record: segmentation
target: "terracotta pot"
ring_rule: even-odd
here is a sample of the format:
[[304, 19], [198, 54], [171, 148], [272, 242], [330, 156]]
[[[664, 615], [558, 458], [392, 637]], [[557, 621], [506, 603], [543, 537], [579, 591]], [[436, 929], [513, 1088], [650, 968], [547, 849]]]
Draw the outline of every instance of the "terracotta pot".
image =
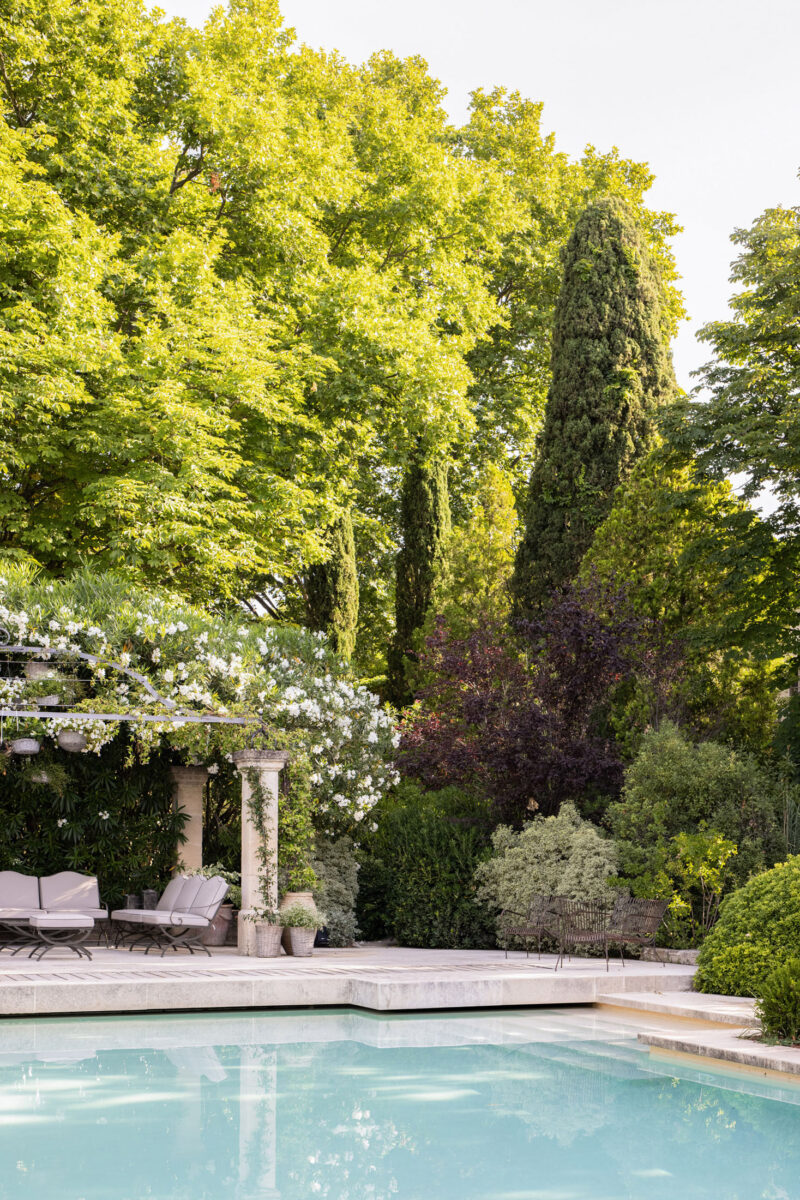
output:
[[[288, 954], [297, 957], [312, 956], [316, 930], [296, 927], [288, 927], [283, 930], [284, 944]], [[286, 946], [287, 934], [288, 936], [288, 947]]]
[[201, 941], [204, 945], [221, 946], [227, 942], [228, 928], [233, 918], [233, 905], [225, 902], [220, 908], [208, 927], [201, 935]]
[[280, 952], [282, 930], [281, 926], [258, 922], [255, 926], [255, 957], [277, 957]]
[[14, 739], [10, 743], [10, 749], [13, 754], [26, 756], [38, 754], [41, 748], [40, 743], [36, 738], [23, 738]]

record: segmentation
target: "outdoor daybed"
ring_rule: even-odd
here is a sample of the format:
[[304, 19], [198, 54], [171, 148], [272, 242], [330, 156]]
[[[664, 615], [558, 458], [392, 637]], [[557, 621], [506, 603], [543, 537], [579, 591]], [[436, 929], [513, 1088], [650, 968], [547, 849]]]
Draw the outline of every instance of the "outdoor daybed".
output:
[[108, 919], [108, 911], [100, 902], [97, 878], [70, 871], [40, 878], [13, 871], [1, 871], [0, 876], [0, 949], [11, 948], [13, 955], [29, 947], [29, 957], [42, 957], [52, 949], [64, 947], [83, 957], [92, 958], [83, 944], [93, 930], [95, 920]]
[[155, 909], [126, 908], [114, 910], [111, 915], [112, 920], [120, 924], [122, 936], [129, 940], [129, 950], [145, 945], [145, 954], [153, 947], [160, 948], [162, 958], [167, 949], [187, 948], [190, 953], [200, 949], [210, 956], [210, 952], [201, 940], [202, 932], [208, 928], [216, 915], [228, 891], [228, 885], [221, 877], [204, 878], [200, 876], [176, 876], [166, 887]]

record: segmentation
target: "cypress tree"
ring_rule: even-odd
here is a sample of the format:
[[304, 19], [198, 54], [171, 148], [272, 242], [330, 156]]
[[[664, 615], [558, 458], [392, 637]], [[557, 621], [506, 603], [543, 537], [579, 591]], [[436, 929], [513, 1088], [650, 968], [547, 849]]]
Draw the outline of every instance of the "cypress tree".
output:
[[326, 561], [310, 566], [306, 579], [306, 602], [309, 627], [326, 632], [334, 651], [348, 660], [354, 651], [359, 607], [359, 593], [353, 529], [350, 513], [345, 510], [328, 530], [327, 541], [330, 548], [330, 556]]
[[404, 476], [400, 502], [400, 519], [402, 546], [396, 559], [395, 633], [388, 657], [388, 698], [398, 706], [408, 703], [413, 698], [410, 692], [406, 670], [408, 662], [416, 659], [414, 648], [415, 636], [423, 625], [431, 603], [435, 581], [443, 563], [445, 546], [450, 530], [450, 514], [446, 463], [440, 460], [426, 462], [420, 453], [412, 458]]
[[655, 430], [655, 410], [674, 394], [674, 376], [661, 318], [658, 277], [629, 210], [617, 199], [605, 199], [583, 210], [565, 250], [563, 280], [556, 308], [551, 356], [551, 382], [529, 488], [524, 534], [517, 553], [512, 586], [517, 617], [538, 611], [554, 589], [572, 581], [600, 523], [610, 511], [615, 490], [650, 446]]

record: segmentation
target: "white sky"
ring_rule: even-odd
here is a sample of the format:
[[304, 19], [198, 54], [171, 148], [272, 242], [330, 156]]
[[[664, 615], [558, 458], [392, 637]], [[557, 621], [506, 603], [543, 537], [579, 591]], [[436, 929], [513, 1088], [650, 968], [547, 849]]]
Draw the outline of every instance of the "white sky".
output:
[[[685, 231], [674, 243], [690, 320], [673, 347], [680, 385], [690, 387], [689, 372], [707, 360], [708, 349], [694, 339], [696, 327], [724, 316], [730, 292], [729, 265], [736, 252], [728, 240], [735, 226], [748, 225], [766, 206], [800, 204], [800, 104], [800, 2], [793, 0], [459, 0], [281, 0], [282, 13], [303, 43], [341, 51], [350, 61], [361, 61], [380, 48], [402, 55], [421, 54], [448, 90], [450, 116], [458, 123], [465, 118], [470, 90], [502, 86], [544, 103], [544, 129], [555, 131], [558, 147], [575, 157], [588, 142], [604, 150], [616, 144], [624, 156], [648, 162], [657, 177], [649, 198], [650, 206], [675, 212]], [[204, 0], [159, 0], [165, 11], [201, 25], [212, 5]]]

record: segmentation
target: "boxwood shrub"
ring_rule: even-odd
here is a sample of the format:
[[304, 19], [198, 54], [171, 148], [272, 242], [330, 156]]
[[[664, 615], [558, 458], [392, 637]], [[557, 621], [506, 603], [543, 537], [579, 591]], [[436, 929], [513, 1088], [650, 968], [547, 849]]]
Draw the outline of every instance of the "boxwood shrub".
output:
[[760, 996], [769, 973], [797, 955], [800, 944], [800, 854], [753, 878], [723, 901], [718, 922], [705, 941], [699, 957], [695, 986], [701, 991], [729, 995]]

